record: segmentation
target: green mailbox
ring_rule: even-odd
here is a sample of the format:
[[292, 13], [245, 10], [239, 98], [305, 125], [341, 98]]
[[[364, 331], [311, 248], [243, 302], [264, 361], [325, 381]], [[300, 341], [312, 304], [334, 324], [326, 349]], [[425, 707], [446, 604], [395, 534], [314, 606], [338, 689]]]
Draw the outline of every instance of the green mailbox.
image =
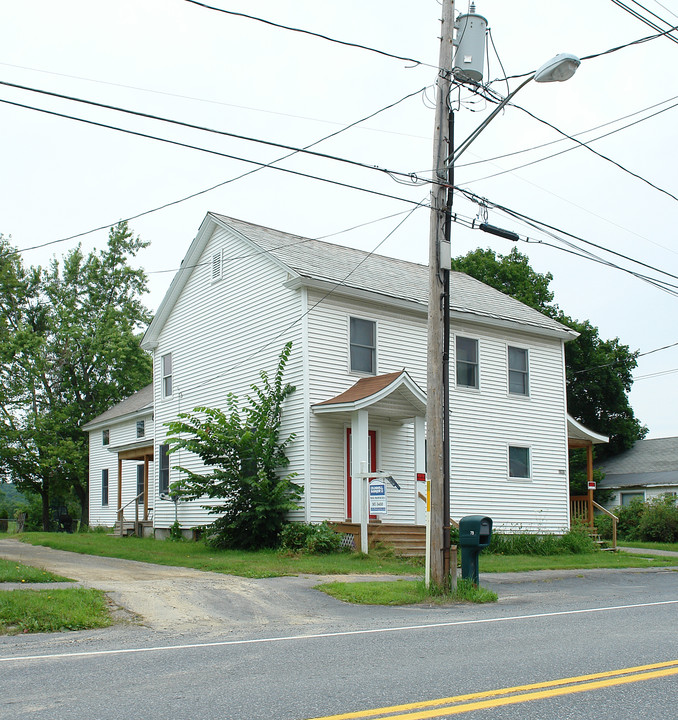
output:
[[461, 549], [461, 561], [462, 579], [471, 580], [475, 585], [479, 585], [478, 557], [481, 550], [490, 544], [492, 532], [492, 519], [481, 515], [463, 516], [459, 522], [459, 545]]

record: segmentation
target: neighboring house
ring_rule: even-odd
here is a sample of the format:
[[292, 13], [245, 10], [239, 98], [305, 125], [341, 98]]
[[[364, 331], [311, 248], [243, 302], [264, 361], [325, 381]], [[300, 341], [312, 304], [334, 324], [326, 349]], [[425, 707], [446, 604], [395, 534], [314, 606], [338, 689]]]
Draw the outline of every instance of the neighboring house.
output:
[[[296, 433], [288, 452], [290, 467], [304, 491], [302, 507], [292, 519], [309, 521], [359, 519], [361, 496], [352, 477], [361, 472], [387, 471], [401, 487], [387, 486], [388, 512], [384, 522], [421, 525], [424, 521], [427, 307], [428, 267], [296, 236], [210, 213], [205, 218], [141, 343], [154, 357], [153, 401], [143, 406], [147, 419], [153, 411], [154, 449], [135, 450], [128, 445], [134, 418], [119, 405], [87, 426], [92, 433], [91, 521], [110, 522], [115, 501], [109, 471], [109, 511], [96, 507], [101, 491], [101, 430], [111, 426], [109, 444], [121, 459], [155, 456], [148, 492], [156, 534], [164, 534], [176, 519], [186, 529], [212, 520], [199, 501], [173, 503], [165, 494], [180, 475], [174, 465], [200, 470], [200, 459], [184, 451], [167, 456], [167, 422], [198, 406], [225, 407], [228, 392], [243, 401], [262, 370], [273, 373], [283, 345], [291, 339], [293, 347], [284, 378], [297, 388], [285, 403], [282, 434]], [[563, 344], [577, 334], [546, 316], [462, 273], [451, 273], [451, 512], [454, 519], [471, 513], [492, 516], [496, 529], [559, 533], [569, 527], [568, 442]], [[122, 469], [122, 504], [136, 495], [132, 470]], [[117, 439], [115, 418], [119, 419], [121, 438]]]
[[638, 440], [631, 449], [595, 466], [606, 474], [604, 479], [598, 483], [599, 488], [613, 490], [613, 495], [606, 504], [607, 508], [627, 505], [636, 498], [646, 501], [668, 492], [678, 493], [678, 437]]
[[[135, 497], [143, 494], [140, 503], [146, 519], [152, 506], [150, 502], [149, 479], [152, 475], [154, 437], [153, 410], [153, 386], [149, 385], [83, 426], [89, 433], [89, 519], [91, 525], [113, 526], [116, 521], [118, 508], [133, 502]], [[132, 506], [131, 518], [135, 511]]]

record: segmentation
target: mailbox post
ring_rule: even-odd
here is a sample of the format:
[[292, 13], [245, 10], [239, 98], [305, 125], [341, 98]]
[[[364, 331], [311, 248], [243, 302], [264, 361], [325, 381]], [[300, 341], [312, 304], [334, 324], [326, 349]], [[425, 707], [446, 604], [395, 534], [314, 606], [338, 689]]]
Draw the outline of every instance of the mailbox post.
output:
[[492, 532], [492, 518], [476, 515], [462, 517], [459, 522], [459, 545], [461, 549], [461, 563], [462, 579], [471, 580], [476, 587], [479, 582], [478, 556], [481, 550], [490, 544]]

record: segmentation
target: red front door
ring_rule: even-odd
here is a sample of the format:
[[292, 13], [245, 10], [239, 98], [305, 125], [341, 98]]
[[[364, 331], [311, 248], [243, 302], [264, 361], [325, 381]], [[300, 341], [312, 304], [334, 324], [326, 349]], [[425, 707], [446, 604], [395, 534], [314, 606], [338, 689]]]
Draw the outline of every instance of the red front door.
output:
[[[351, 455], [351, 428], [349, 427], [346, 432], [346, 463], [347, 469], [346, 492], [346, 516], [348, 521], [352, 521], [352, 498]], [[376, 431], [369, 429], [368, 456], [368, 466], [370, 472], [376, 472], [377, 467], [376, 458]], [[370, 519], [375, 519], [376, 515], [370, 515]]]

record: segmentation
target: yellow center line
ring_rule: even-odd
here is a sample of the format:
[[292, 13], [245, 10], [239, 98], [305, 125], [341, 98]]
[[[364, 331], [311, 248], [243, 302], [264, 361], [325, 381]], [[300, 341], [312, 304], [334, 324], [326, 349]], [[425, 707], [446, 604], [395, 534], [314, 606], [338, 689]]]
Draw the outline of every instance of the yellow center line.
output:
[[[678, 674], [678, 660], [670, 661], [549, 681], [424, 701], [320, 717], [312, 720], [353, 720], [388, 716], [388, 720], [421, 720], [472, 711], [478, 709], [514, 704], [539, 699], [595, 690], [596, 689], [674, 675]], [[448, 706], [457, 704], [453, 707], [441, 707]]]

